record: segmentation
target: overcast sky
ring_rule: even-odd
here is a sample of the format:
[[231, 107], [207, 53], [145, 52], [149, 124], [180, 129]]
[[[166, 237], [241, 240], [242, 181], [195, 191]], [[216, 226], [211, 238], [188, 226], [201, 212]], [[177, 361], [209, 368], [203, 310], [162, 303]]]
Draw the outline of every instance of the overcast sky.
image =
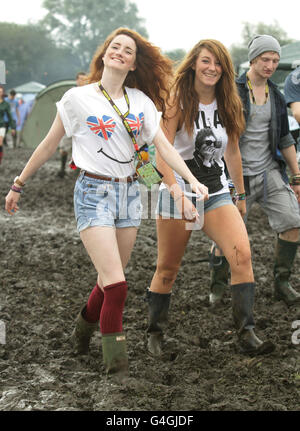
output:
[[[182, 0], [135, 0], [139, 10], [139, 16], [144, 18], [150, 41], [159, 46], [165, 51], [181, 48], [187, 51], [199, 40], [203, 38], [212, 38], [220, 40], [229, 48], [232, 43], [240, 43], [242, 26], [245, 21], [255, 24], [261, 21], [267, 24], [273, 24], [276, 19], [281, 27], [285, 30], [290, 38], [300, 40], [300, 0], [290, 0], [283, 2], [276, 0], [248, 0], [244, 1], [230, 0]], [[34, 21], [42, 18], [46, 12], [41, 6], [43, 0], [1, 0], [0, 22], [4, 21], [25, 24], [30, 20]]]

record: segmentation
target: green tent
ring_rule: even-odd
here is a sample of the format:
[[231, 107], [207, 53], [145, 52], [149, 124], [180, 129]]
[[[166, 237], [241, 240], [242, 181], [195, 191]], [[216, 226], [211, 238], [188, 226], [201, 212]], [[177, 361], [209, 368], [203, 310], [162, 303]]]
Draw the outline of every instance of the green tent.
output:
[[283, 46], [282, 48], [282, 52], [279, 67], [282, 70], [288, 70], [289, 72], [293, 69], [300, 65], [300, 41]]
[[34, 81], [31, 81], [14, 88], [17, 94], [18, 93], [28, 93], [35, 94], [41, 92], [44, 88], [45, 90], [46, 86], [40, 83]]
[[[283, 46], [281, 50], [281, 56], [279, 64], [277, 69], [271, 79], [273, 81], [279, 86], [279, 88], [283, 89], [285, 79], [290, 72], [298, 66], [300, 65], [300, 41], [298, 41], [293, 43], [289, 44]], [[249, 61], [242, 63], [239, 67], [239, 75], [240, 75], [249, 69]]]
[[30, 114], [27, 118], [23, 127], [21, 139], [25, 147], [34, 148], [42, 141], [47, 134], [55, 117], [57, 111], [56, 102], [60, 100], [66, 91], [76, 85], [76, 80], [65, 80], [61, 81], [58, 81], [51, 84], [37, 94], [32, 110]]

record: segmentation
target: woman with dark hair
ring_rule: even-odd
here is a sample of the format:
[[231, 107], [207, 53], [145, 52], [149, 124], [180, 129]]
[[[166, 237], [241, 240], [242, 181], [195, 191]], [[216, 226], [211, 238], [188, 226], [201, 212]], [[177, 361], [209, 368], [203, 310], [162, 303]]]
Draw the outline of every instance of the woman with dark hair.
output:
[[134, 158], [143, 144], [153, 142], [163, 159], [190, 184], [194, 192], [207, 197], [207, 188], [198, 182], [172, 145], [168, 142], [159, 125], [160, 119], [159, 109], [165, 116], [165, 102], [169, 94], [168, 80], [172, 70], [171, 62], [161, 54], [160, 50], [134, 31], [122, 27], [113, 32], [96, 52], [91, 65], [88, 85], [71, 88], [57, 104], [58, 112], [50, 131], [34, 152], [21, 174], [15, 179], [11, 190], [6, 198], [6, 209], [11, 214], [17, 210], [21, 189], [38, 168], [53, 155], [62, 136], [72, 137], [72, 158], [76, 166], [81, 170], [74, 189], [74, 205], [78, 231], [85, 247], [98, 273], [97, 283], [77, 318], [76, 325], [71, 338], [77, 351], [81, 353], [87, 353], [91, 336], [100, 324], [104, 365], [107, 373], [126, 372], [128, 368], [128, 360], [125, 335], [122, 327], [123, 310], [127, 294], [127, 284], [124, 271], [132, 251], [141, 219], [140, 189], [135, 170]]
[[[238, 142], [240, 136], [245, 126], [241, 103], [234, 81], [234, 68], [228, 51], [218, 40], [200, 40], [186, 56], [178, 67], [175, 75], [171, 103], [163, 123], [163, 129], [169, 141], [173, 143], [197, 179], [208, 187], [209, 198], [204, 204], [204, 213], [203, 232], [221, 248], [230, 265], [231, 271], [231, 285], [233, 316], [238, 335], [238, 344], [243, 352], [265, 353], [273, 350], [274, 346], [271, 342], [263, 342], [255, 335], [253, 312], [255, 286], [251, 261], [251, 255], [248, 237], [242, 217], [246, 211], [241, 159]], [[191, 234], [186, 215], [194, 208], [193, 201], [185, 194], [186, 182], [166, 164], [158, 153], [157, 166], [164, 176], [159, 195], [157, 225], [158, 247], [157, 267], [147, 294], [149, 309], [149, 322], [147, 330], [147, 348], [152, 355], [161, 355], [163, 332], [162, 324], [166, 323], [170, 301], [172, 287], [178, 273], [183, 255]], [[232, 202], [225, 173], [223, 158], [224, 157], [229, 174], [234, 183], [238, 198], [236, 207]]]

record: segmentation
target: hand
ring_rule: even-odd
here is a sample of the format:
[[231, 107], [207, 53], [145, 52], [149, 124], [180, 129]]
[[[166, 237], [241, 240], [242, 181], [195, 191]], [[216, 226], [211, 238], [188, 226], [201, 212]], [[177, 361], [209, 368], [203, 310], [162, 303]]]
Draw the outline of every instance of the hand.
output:
[[186, 197], [186, 196], [182, 195], [182, 196], [178, 198], [175, 202], [175, 204], [179, 212], [182, 216], [182, 219], [185, 220], [192, 222], [196, 221], [199, 216], [197, 209], [195, 207], [191, 201], [191, 200]]
[[13, 215], [19, 210], [18, 203], [18, 202], [20, 198], [20, 193], [15, 192], [11, 190], [7, 195], [5, 199], [6, 202], [5, 207], [6, 211], [11, 215]]
[[205, 201], [209, 199], [208, 188], [203, 184], [196, 180], [189, 183], [194, 193], [201, 196], [196, 200], [203, 200]]
[[299, 204], [300, 202], [300, 185], [291, 185], [291, 187], [295, 194]]
[[246, 200], [237, 200], [236, 202], [236, 206], [239, 211], [241, 216], [242, 216], [242, 219], [246, 214]]
[[16, 135], [16, 131], [17, 130], [13, 129], [11, 131], [12, 136], [15, 136]]

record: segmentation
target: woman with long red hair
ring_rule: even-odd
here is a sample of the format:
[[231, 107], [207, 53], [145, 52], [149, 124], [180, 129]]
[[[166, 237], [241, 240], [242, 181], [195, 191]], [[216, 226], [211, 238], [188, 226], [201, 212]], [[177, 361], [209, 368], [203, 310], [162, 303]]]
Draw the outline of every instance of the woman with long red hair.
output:
[[[71, 338], [78, 353], [87, 353], [91, 336], [100, 325], [104, 366], [107, 373], [127, 372], [128, 360], [125, 335], [122, 323], [124, 306], [127, 294], [127, 284], [124, 271], [132, 251], [141, 217], [140, 187], [137, 178], [134, 158], [143, 144], [153, 142], [163, 159], [189, 183], [194, 192], [207, 196], [207, 189], [191, 173], [178, 153], [168, 141], [160, 128], [160, 110], [165, 116], [166, 104], [169, 92], [169, 78], [172, 72], [172, 64], [158, 49], [136, 32], [125, 28], [120, 28], [113, 32], [100, 47], [92, 60], [88, 85], [70, 89], [57, 104], [58, 112], [49, 133], [36, 149], [20, 175], [16, 177], [6, 200], [6, 209], [11, 214], [18, 210], [18, 202], [22, 188], [27, 181], [54, 153], [60, 140], [64, 134], [72, 138], [72, 159], [80, 171], [74, 190], [74, 204], [77, 227], [82, 241], [98, 273], [97, 283], [77, 318], [75, 328]], [[157, 174], [154, 167], [148, 164], [141, 175], [145, 178], [150, 171], [150, 179]]]

